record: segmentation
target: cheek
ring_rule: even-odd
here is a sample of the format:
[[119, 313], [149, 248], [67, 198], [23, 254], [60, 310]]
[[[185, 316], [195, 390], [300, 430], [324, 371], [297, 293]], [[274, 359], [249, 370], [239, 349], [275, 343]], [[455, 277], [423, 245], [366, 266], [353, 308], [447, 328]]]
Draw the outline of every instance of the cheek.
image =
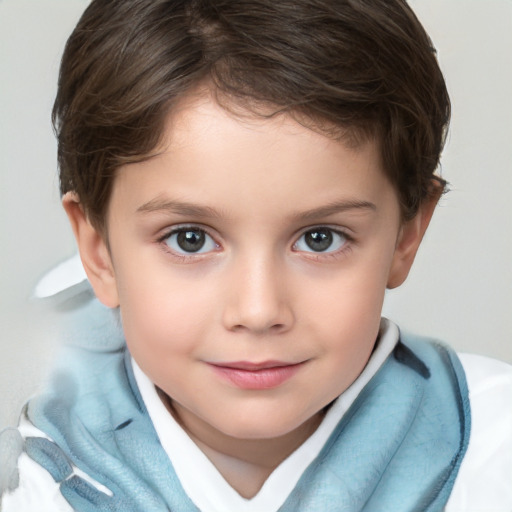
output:
[[364, 366], [372, 350], [379, 331], [381, 313], [390, 261], [390, 257], [384, 257], [372, 262], [370, 257], [366, 263], [360, 260], [356, 265], [344, 269], [324, 282], [322, 286], [311, 284], [311, 300], [302, 306], [305, 316], [310, 322], [310, 328], [322, 330], [318, 338], [325, 341], [323, 349], [329, 356], [333, 368], [337, 367], [343, 371], [338, 374], [342, 381], [341, 385], [343, 389], [355, 379]]
[[365, 261], [359, 259], [353, 263], [335, 272], [329, 273], [320, 281], [314, 277], [309, 284], [310, 293], [299, 292], [295, 295], [309, 298], [304, 306], [311, 316], [323, 317], [327, 323], [337, 325], [342, 329], [346, 325], [363, 324], [372, 319], [379, 319], [385, 292], [391, 258], [384, 255], [380, 257], [367, 257]]
[[338, 362], [342, 361], [346, 366], [351, 366], [351, 360], [354, 364], [358, 361], [366, 362], [367, 356], [374, 344], [379, 328], [384, 292], [379, 289], [374, 290], [355, 288], [348, 288], [343, 292], [333, 296], [323, 302], [323, 308], [317, 308], [317, 316], [324, 320], [317, 323], [322, 329], [324, 334], [323, 339], [328, 340], [328, 350], [332, 352]]
[[170, 279], [168, 275], [162, 274], [153, 277], [146, 272], [141, 280], [130, 279], [129, 285], [123, 287], [120, 296], [120, 309], [126, 340], [131, 353], [135, 358], [139, 354], [153, 359], [175, 357], [192, 351], [200, 342], [214, 313], [211, 308], [215, 301], [208, 295], [210, 288], [206, 283], [193, 283], [176, 278]]
[[324, 345], [322, 349], [323, 360], [325, 365], [323, 375], [329, 376], [326, 382], [327, 399], [333, 399], [349, 387], [363, 370], [374, 348], [379, 333], [382, 302], [381, 293], [369, 293], [353, 290], [337, 300], [332, 300], [329, 307], [326, 303], [323, 312], [324, 321], [322, 324]]

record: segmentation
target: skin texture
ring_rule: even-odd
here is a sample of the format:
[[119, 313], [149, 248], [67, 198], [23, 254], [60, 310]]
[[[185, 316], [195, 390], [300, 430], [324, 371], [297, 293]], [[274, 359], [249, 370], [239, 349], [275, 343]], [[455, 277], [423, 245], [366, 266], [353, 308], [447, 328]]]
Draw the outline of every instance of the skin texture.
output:
[[[127, 344], [137, 363], [156, 385], [163, 402], [229, 482], [242, 495], [249, 498], [257, 492], [273, 469], [314, 432], [322, 418], [322, 410], [353, 382], [365, 366], [378, 335], [381, 310], [386, 287], [399, 286], [406, 277], [436, 202], [428, 201], [414, 220], [402, 224], [396, 193], [382, 171], [377, 142], [371, 141], [355, 149], [308, 129], [285, 115], [265, 119], [229, 114], [208, 97], [191, 97], [170, 115], [159, 153], [148, 161], [121, 167], [115, 181], [107, 218], [108, 241], [92, 227], [80, 207], [79, 198], [69, 192], [63, 202], [74, 230], [86, 271], [100, 301], [111, 307], [120, 307]], [[294, 368], [283, 382], [262, 379], [269, 386], [241, 386], [218, 371], [218, 366], [246, 363], [273, 365], [277, 362]], [[180, 248], [177, 229], [205, 234], [205, 245], [195, 253]], [[306, 234], [320, 228], [334, 238], [324, 252], [308, 247]]]

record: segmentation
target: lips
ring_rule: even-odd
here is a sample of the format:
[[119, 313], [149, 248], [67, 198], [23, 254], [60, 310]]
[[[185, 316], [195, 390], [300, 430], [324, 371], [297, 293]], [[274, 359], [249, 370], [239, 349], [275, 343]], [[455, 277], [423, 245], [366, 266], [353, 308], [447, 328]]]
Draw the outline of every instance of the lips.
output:
[[209, 363], [210, 366], [219, 377], [238, 388], [250, 390], [262, 390], [276, 388], [294, 376], [305, 363], [293, 363], [278, 361], [268, 361], [257, 363], [242, 361], [237, 362]]

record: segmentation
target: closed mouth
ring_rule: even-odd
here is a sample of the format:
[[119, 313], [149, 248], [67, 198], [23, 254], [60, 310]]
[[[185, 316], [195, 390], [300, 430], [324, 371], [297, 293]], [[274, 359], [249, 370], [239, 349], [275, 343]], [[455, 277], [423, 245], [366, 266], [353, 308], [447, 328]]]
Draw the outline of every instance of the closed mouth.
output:
[[277, 388], [295, 375], [302, 367], [307, 362], [292, 363], [280, 361], [268, 361], [257, 363], [242, 361], [237, 362], [221, 363], [209, 363], [216, 374], [224, 381], [226, 381], [237, 388], [247, 390], [263, 390]]
[[235, 362], [229, 362], [209, 363], [215, 366], [222, 368], [235, 369], [247, 371], [258, 371], [268, 369], [286, 367], [290, 366], [294, 366], [302, 363], [302, 361], [298, 363], [278, 361], [250, 362], [248, 361], [239, 361]]

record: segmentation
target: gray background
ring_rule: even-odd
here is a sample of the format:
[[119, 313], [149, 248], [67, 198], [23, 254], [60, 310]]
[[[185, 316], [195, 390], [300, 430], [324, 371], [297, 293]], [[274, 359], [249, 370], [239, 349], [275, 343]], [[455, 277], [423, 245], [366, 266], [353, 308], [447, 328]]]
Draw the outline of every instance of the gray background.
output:
[[[457, 350], [481, 353], [512, 362], [512, 210], [510, 197], [512, 189], [512, 6], [511, 0], [416, 0], [410, 2], [434, 40], [452, 97], [453, 123], [442, 163], [443, 174], [452, 183], [452, 190], [441, 202], [409, 280], [401, 289], [387, 293], [385, 314], [406, 328], [448, 340]], [[83, 0], [0, 0], [0, 290], [0, 428], [15, 421], [21, 405], [40, 385], [57, 346], [54, 319], [46, 306], [29, 299], [35, 284], [48, 269], [74, 253], [75, 246], [60, 204], [57, 188], [55, 144], [49, 120], [56, 84], [59, 59], [66, 39], [87, 3]]]

